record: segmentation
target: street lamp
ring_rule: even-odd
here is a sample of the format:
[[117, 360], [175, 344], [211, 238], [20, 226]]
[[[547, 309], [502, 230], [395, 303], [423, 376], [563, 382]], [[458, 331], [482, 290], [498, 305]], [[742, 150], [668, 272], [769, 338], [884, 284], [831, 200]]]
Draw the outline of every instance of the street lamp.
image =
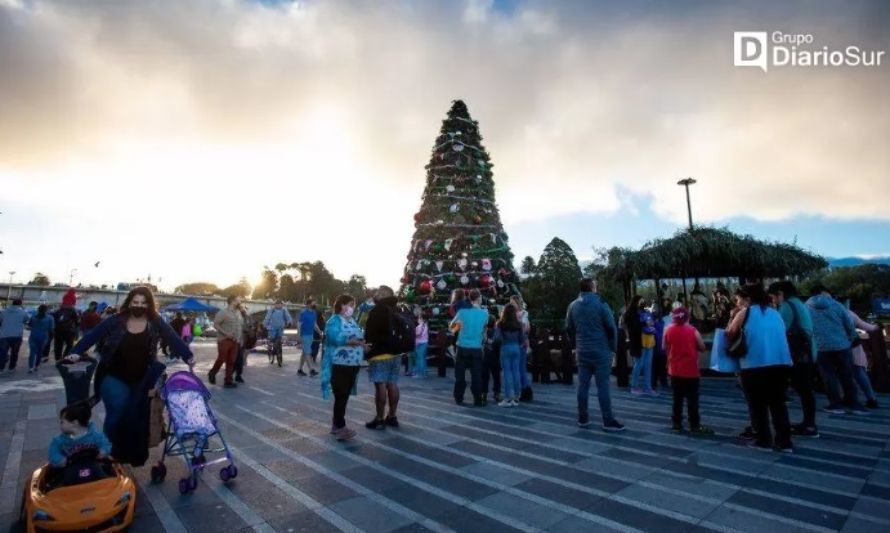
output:
[[73, 280], [74, 276], [78, 271], [79, 270], [75, 268], [71, 270], [69, 274], [69, 286], [73, 288]]
[[685, 187], [687, 203], [688, 219], [689, 229], [692, 231], [693, 227], [690, 194], [689, 190], [689, 186], [697, 183], [696, 180], [690, 177], [688, 177], [677, 182], [677, 184]]
[[11, 288], [15, 271], [10, 271], [9, 274], [10, 278], [9, 280], [7, 296], [6, 298], [7, 302], [9, 302], [11, 297]]

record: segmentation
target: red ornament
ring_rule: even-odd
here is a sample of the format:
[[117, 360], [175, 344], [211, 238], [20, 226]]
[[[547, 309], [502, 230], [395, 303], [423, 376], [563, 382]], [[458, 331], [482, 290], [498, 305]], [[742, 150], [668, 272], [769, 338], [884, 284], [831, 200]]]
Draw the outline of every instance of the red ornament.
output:
[[414, 220], [418, 223], [421, 217], [421, 213], [420, 212], [416, 212], [414, 216]]
[[420, 284], [418, 289], [420, 293], [421, 294], [426, 295], [430, 293], [432, 289], [431, 281], [427, 280], [423, 280]]
[[473, 219], [474, 223], [477, 225], [481, 224], [482, 220], [482, 219], [479, 215], [475, 215]]
[[491, 275], [487, 274], [485, 274], [480, 278], [479, 282], [481, 287], [486, 288], [490, 287], [492, 285], [493, 279]]

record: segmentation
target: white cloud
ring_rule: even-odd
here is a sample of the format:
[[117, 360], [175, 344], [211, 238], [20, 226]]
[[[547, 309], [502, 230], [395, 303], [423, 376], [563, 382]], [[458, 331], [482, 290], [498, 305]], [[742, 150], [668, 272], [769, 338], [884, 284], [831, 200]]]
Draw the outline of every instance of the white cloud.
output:
[[[820, 69], [763, 73], [731, 67], [731, 32], [738, 28], [769, 27], [813, 32], [818, 39], [889, 47], [883, 8], [875, 4], [761, 4], [746, 10], [713, 4], [697, 8], [638, 9], [585, 2], [519, 2], [507, 13], [491, 2], [307, 2], [268, 7], [244, 1], [1, 2], [0, 7], [0, 73], [0, 125], [0, 174], [14, 201], [48, 217], [69, 208], [76, 220], [86, 205], [123, 218], [132, 211], [132, 198], [157, 198], [151, 212], [161, 232], [172, 236], [183, 223], [174, 216], [188, 207], [195, 213], [187, 225], [208, 228], [235, 202], [240, 219], [255, 228], [244, 258], [220, 256], [218, 236], [204, 228], [197, 233], [218, 274], [228, 280], [256, 272], [256, 264], [290, 258], [324, 257], [343, 277], [358, 269], [377, 281], [392, 281], [402, 267], [431, 145], [451, 99], [464, 97], [479, 124], [494, 162], [501, 211], [507, 223], [535, 220], [573, 212], [614, 212], [623, 206], [616, 184], [633, 193], [651, 193], [657, 213], [685, 222], [685, 198], [674, 183], [682, 176], [695, 175], [696, 220], [705, 221], [740, 215], [773, 220], [804, 213], [841, 217], [889, 218], [884, 195], [863, 193], [885, 189], [890, 165], [890, 104], [883, 94], [888, 72]], [[177, 264], [190, 239], [175, 239], [161, 268], [196, 277], [201, 263]], [[377, 236], [331, 245], [344, 229]], [[292, 230], [264, 230], [263, 219], [288, 219]], [[340, 224], [348, 216], [359, 223]]]

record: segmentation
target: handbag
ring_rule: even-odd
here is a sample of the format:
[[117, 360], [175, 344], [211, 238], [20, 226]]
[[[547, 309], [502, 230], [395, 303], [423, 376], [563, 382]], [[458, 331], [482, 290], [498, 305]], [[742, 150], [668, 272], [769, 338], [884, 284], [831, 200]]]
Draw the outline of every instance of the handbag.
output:
[[738, 336], [730, 345], [728, 349], [728, 354], [735, 359], [739, 359], [743, 357], [747, 354], [748, 350], [745, 333], [746, 325], [751, 313], [751, 305], [746, 310], [746, 316], [738, 335]]
[[729, 339], [726, 336], [724, 329], [719, 328], [715, 330], [712, 345], [710, 364], [710, 368], [716, 372], [727, 373], [737, 372], [740, 368], [738, 359], [733, 358], [729, 355], [728, 350]]

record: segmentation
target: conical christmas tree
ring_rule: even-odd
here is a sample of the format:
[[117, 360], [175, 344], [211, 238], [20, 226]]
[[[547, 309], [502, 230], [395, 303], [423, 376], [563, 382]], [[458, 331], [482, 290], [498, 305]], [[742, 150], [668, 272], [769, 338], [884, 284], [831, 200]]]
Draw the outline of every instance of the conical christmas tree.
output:
[[492, 167], [489, 156], [482, 144], [477, 122], [471, 118], [465, 104], [459, 100], [453, 102], [433, 148], [430, 163], [426, 166], [427, 180], [420, 209], [415, 215], [415, 231], [408, 256], [400, 292], [401, 299], [411, 305], [420, 306], [429, 316], [431, 331], [445, 327], [450, 318], [449, 305], [452, 290], [459, 288], [469, 290], [475, 288], [482, 292], [484, 305], [504, 305], [511, 295], [519, 294], [517, 275], [512, 264], [513, 257], [500, 218], [496, 203]]

